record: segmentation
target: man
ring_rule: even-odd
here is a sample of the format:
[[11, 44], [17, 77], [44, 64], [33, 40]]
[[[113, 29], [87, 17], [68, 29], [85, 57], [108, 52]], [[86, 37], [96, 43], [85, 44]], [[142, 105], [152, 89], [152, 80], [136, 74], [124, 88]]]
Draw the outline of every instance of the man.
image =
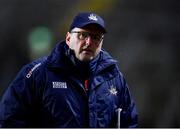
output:
[[137, 127], [137, 116], [135, 104], [131, 98], [126, 81], [118, 68], [117, 63], [107, 52], [102, 49], [103, 39], [106, 32], [104, 21], [101, 17], [93, 13], [86, 12], [84, 13], [79, 13], [74, 19], [66, 36], [66, 40], [57, 44], [55, 48], [49, 56], [41, 58], [23, 67], [13, 82], [12, 82], [3, 96], [0, 105], [0, 127], [64, 127], [82, 128], [89, 127], [87, 128], [120, 127]]

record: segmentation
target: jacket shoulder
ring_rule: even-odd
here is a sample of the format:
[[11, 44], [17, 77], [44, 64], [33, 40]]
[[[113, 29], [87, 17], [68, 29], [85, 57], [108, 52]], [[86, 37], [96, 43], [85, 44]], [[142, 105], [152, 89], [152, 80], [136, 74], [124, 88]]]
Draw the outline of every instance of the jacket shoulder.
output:
[[32, 75], [33, 74], [37, 72], [38, 71], [42, 71], [42, 70], [44, 67], [46, 63], [47, 57], [44, 57], [40, 58], [36, 60], [35, 60], [32, 62], [26, 65], [21, 69], [24, 70], [24, 75], [26, 78], [30, 78]]
[[32, 63], [29, 63], [23, 66], [17, 76], [17, 77], [20, 76], [27, 78], [31, 78], [32, 75], [38, 71], [42, 71], [43, 68], [46, 63], [47, 57], [43, 57], [41, 58], [40, 58], [31, 62]]

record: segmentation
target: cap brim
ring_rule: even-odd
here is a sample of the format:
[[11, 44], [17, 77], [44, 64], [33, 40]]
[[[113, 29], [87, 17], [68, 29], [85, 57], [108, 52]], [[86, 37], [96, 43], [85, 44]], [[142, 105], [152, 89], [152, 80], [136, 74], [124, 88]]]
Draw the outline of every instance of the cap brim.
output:
[[100, 24], [96, 23], [98, 22], [94, 22], [90, 21], [92, 22], [87, 22], [78, 26], [75, 26], [81, 28], [82, 28], [87, 26], [91, 24], [97, 25], [102, 31], [103, 33], [107, 33], [106, 29], [105, 28], [105, 27]]

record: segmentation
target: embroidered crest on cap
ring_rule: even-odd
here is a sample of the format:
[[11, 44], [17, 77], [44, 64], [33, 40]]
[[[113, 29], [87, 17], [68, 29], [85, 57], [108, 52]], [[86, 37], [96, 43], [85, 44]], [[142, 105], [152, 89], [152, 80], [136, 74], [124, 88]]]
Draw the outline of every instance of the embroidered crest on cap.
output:
[[90, 14], [88, 18], [90, 19], [88, 20], [92, 20], [97, 21], [98, 20], [96, 16], [97, 15], [91, 14]]

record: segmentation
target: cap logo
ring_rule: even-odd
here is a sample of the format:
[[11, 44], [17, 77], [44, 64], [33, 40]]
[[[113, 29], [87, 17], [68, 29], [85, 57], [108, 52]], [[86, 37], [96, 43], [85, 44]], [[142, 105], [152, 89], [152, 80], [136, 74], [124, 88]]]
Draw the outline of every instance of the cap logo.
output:
[[88, 18], [90, 19], [88, 20], [92, 20], [97, 21], [98, 20], [96, 16], [92, 14], [90, 14]]

